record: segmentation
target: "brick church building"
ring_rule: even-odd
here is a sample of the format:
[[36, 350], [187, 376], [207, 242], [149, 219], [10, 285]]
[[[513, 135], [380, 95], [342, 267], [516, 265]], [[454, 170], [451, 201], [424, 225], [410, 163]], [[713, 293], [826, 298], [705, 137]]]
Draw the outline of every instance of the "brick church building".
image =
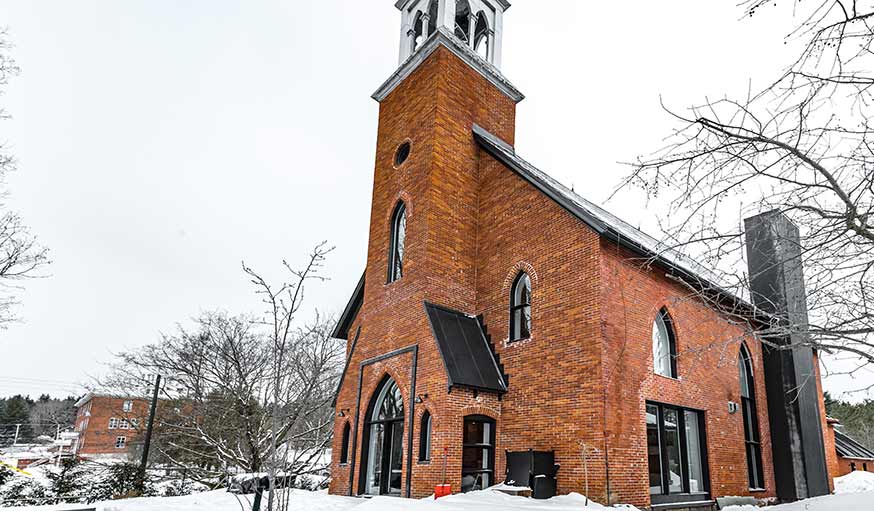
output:
[[[723, 300], [748, 305], [716, 287], [710, 272], [578, 195], [520, 157], [514, 150], [516, 106], [524, 97], [500, 72], [505, 0], [397, 0], [402, 16], [400, 66], [372, 96], [380, 104], [367, 265], [333, 335], [348, 340], [346, 365], [336, 398], [331, 490], [333, 494], [427, 497], [444, 478], [454, 493], [479, 489], [505, 481], [508, 453], [532, 451], [554, 453], [556, 492], [587, 492], [596, 501], [657, 508], [707, 506], [718, 496], [739, 495], [788, 500], [829, 493], [835, 449], [823, 435], [826, 425], [816, 353], [809, 349], [767, 350], [756, 336], [701, 300], [690, 298], [690, 285]], [[786, 237], [797, 239], [797, 229], [779, 214], [767, 213], [747, 220], [752, 297], [763, 310], [807, 321], [801, 272]]]

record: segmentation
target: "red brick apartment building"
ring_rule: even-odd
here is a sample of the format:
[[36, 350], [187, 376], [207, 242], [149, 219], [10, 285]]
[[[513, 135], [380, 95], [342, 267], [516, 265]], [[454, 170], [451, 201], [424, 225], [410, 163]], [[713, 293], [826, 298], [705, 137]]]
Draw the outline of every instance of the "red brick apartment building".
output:
[[74, 429], [78, 434], [78, 439], [74, 441], [73, 451], [77, 456], [85, 457], [106, 455], [127, 456], [129, 446], [138, 442], [148, 416], [150, 403], [148, 399], [96, 394], [88, 393], [75, 404], [76, 414]]
[[[549, 465], [512, 474], [515, 484], [536, 472], [548, 477], [527, 480], [537, 494], [585, 492], [598, 501], [656, 508], [710, 506], [718, 496], [741, 495], [788, 500], [829, 493], [834, 445], [827, 435], [816, 354], [809, 349], [763, 350], [763, 344], [709, 305], [689, 298], [689, 285], [713, 288], [707, 269], [661, 246], [657, 241], [573, 192], [515, 154], [515, 107], [524, 97], [499, 71], [505, 0], [397, 0], [402, 16], [400, 66], [372, 97], [380, 104], [367, 265], [333, 335], [348, 340], [346, 366], [336, 399], [331, 493], [420, 497], [433, 493], [444, 472], [454, 492], [483, 488], [504, 481], [509, 467]], [[797, 230], [786, 218], [771, 212], [747, 220], [752, 296], [764, 310], [806, 319], [801, 270], [785, 237], [797, 237]], [[740, 301], [716, 289], [719, 300]]]

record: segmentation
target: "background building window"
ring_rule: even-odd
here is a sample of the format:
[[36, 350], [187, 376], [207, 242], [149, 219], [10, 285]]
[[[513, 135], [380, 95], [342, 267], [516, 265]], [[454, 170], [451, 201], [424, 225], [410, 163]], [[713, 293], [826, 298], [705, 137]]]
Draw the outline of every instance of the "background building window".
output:
[[116, 418], [110, 418], [109, 420], [109, 424], [108, 428], [111, 429], [116, 429], [118, 428], [119, 420]]
[[131, 412], [133, 404], [131, 400], [125, 400], [123, 404], [123, 411], [126, 412]]
[[658, 314], [653, 324], [652, 332], [654, 373], [673, 378], [677, 378], [676, 359], [677, 352], [675, 335], [670, 317], [664, 308]]
[[402, 278], [405, 252], [406, 224], [406, 211], [405, 204], [402, 202], [398, 204], [392, 217], [390, 243], [389, 265], [388, 272], [388, 282], [392, 283]]
[[699, 500], [709, 492], [703, 418], [703, 414], [698, 411], [667, 405], [646, 403], [647, 450], [650, 492], [653, 504], [682, 501]]
[[510, 305], [510, 330], [509, 341], [521, 340], [530, 338], [531, 322], [531, 284], [529, 276], [523, 272], [517, 276], [512, 287]]
[[430, 461], [431, 445], [431, 440], [432, 418], [430, 412], [426, 410], [421, 418], [420, 433], [419, 456], [419, 461]]
[[484, 489], [494, 484], [495, 444], [495, 421], [488, 417], [475, 415], [464, 418], [462, 465], [462, 476], [461, 491], [465, 492]]
[[116, 438], [115, 448], [120, 449], [124, 448], [126, 445], [126, 437], [122, 436], [120, 436]]
[[745, 444], [748, 469], [748, 482], [751, 489], [764, 489], [760, 436], [755, 397], [755, 391], [752, 365], [750, 355], [745, 345], [741, 345], [738, 364], [739, 368], [740, 391], [744, 428]]

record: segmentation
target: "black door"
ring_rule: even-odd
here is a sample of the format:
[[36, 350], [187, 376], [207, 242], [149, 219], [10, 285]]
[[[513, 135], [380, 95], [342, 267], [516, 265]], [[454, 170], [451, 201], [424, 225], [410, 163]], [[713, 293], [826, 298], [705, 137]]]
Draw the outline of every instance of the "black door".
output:
[[363, 452], [362, 466], [366, 469], [361, 472], [360, 493], [372, 495], [400, 495], [403, 456], [404, 408], [400, 392], [394, 381], [388, 378], [379, 387], [370, 405], [365, 423], [365, 448]]

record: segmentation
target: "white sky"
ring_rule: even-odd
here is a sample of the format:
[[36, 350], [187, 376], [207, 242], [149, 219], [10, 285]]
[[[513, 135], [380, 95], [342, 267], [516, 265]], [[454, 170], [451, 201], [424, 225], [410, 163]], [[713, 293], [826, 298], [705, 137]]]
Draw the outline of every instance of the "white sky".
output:
[[[49, 278], [28, 283], [21, 323], [0, 334], [0, 394], [76, 393], [116, 352], [148, 343], [203, 310], [257, 311], [260, 305], [239, 268], [241, 260], [278, 278], [282, 258], [299, 262], [317, 241], [328, 240], [337, 247], [325, 268], [333, 280], [310, 288], [309, 304], [331, 314], [341, 311], [365, 264], [378, 105], [369, 96], [397, 67], [399, 16], [391, 0], [191, 0], [3, 0], [0, 4], [0, 25], [8, 26], [21, 72], [1, 100], [15, 118], [0, 124], [0, 138], [10, 143], [21, 169], [9, 179], [12, 205], [53, 252]], [[503, 73], [528, 96], [518, 110], [517, 150], [536, 165], [595, 201], [603, 201], [628, 171], [619, 163], [658, 149], [672, 126], [658, 99], [677, 109], [703, 100], [762, 86], [790, 59], [783, 38], [793, 23], [784, 8], [744, 20], [735, 0], [592, 2], [577, 0], [516, 0], [505, 18]], [[607, 207], [627, 220], [647, 226], [653, 214], [631, 193], [608, 203]], [[826, 388], [837, 391], [860, 383], [827, 377]]]

